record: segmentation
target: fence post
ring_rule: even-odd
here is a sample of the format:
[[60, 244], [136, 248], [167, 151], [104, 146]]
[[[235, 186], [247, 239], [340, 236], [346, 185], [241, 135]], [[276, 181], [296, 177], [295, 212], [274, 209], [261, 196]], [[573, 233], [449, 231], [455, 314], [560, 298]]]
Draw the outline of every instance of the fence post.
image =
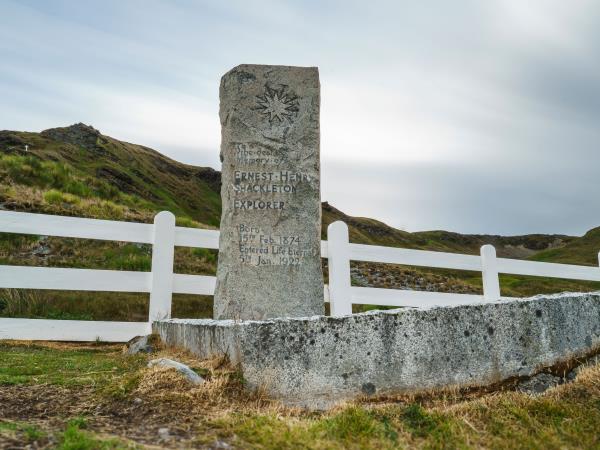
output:
[[162, 211], [155, 216], [154, 221], [154, 233], [152, 255], [152, 284], [150, 294], [149, 317], [149, 322], [160, 319], [170, 318], [171, 314], [172, 287], [173, 281], [174, 244], [175, 232], [175, 216], [171, 213], [167, 211]]
[[329, 279], [330, 307], [330, 314], [333, 316], [347, 315], [352, 314], [351, 289], [350, 260], [349, 234], [347, 225], [341, 221], [337, 221], [328, 225], [328, 257]]
[[484, 300], [495, 301], [500, 299], [500, 288], [498, 271], [497, 266], [496, 251], [494, 246], [488, 244], [483, 246], [482, 246], [480, 251], [482, 263], [482, 270], [483, 292]]

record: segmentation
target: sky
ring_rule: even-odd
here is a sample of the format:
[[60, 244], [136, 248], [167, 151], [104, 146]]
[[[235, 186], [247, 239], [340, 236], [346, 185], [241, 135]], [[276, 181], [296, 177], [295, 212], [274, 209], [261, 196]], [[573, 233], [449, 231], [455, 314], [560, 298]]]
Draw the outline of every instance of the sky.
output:
[[584, 0], [510, 0], [336, 1], [66, 0], [0, 0], [0, 129], [35, 131], [84, 122], [115, 138], [151, 147], [181, 162], [219, 169], [220, 127], [218, 117], [220, 76], [239, 63], [319, 66], [322, 93], [321, 122], [322, 199], [351, 215], [375, 218], [407, 231], [442, 229], [464, 233], [493, 234], [559, 233], [580, 235], [600, 222], [600, 2]]

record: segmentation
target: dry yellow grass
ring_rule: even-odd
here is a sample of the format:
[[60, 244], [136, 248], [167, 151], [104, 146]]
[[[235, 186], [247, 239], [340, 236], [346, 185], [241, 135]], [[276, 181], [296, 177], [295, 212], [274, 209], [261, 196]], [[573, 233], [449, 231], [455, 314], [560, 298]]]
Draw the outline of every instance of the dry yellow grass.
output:
[[[19, 354], [22, 361], [29, 357], [42, 371], [70, 364], [72, 370], [78, 372], [82, 385], [60, 384], [68, 375], [66, 368], [62, 377], [37, 375], [29, 379], [3, 378], [0, 366], [0, 413], [4, 420], [0, 426], [0, 444], [4, 428], [25, 439], [24, 431], [15, 431], [15, 423], [35, 426], [46, 434], [60, 437], [70, 420], [83, 415], [87, 423], [85, 433], [101, 433], [97, 440], [119, 438], [123, 443], [167, 447], [195, 447], [210, 446], [221, 440], [237, 448], [280, 449], [285, 448], [343, 449], [350, 448], [518, 448], [529, 449], [600, 448], [600, 364], [582, 368], [574, 382], [561, 385], [537, 396], [507, 390], [491, 392], [457, 389], [351, 402], [327, 412], [310, 412], [286, 407], [260, 393], [247, 393], [239, 373], [222, 358], [199, 360], [183, 350], [163, 349], [152, 355], [132, 357], [123, 354], [120, 346], [111, 345], [19, 342], [0, 344], [0, 359], [10, 363], [11, 355]], [[146, 367], [148, 358], [171, 358], [189, 365], [207, 380], [202, 386], [191, 386], [173, 369]], [[159, 428], [169, 428], [170, 438], [162, 441], [158, 434]], [[51, 357], [55, 360], [44, 369], [44, 360]]]

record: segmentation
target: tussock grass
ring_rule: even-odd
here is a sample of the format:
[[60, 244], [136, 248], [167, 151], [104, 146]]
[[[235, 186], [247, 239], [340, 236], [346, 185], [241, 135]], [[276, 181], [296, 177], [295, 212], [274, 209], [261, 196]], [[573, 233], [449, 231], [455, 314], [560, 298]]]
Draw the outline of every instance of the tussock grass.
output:
[[148, 202], [134, 196], [122, 193], [116, 186], [105, 181], [76, 170], [68, 164], [56, 161], [44, 160], [32, 155], [23, 156], [17, 155], [0, 155], [0, 179], [7, 184], [17, 186], [21, 185], [39, 189], [45, 191], [44, 198], [48, 203], [54, 204], [79, 202], [83, 198], [96, 198], [108, 201], [115, 201], [131, 206], [151, 206]]

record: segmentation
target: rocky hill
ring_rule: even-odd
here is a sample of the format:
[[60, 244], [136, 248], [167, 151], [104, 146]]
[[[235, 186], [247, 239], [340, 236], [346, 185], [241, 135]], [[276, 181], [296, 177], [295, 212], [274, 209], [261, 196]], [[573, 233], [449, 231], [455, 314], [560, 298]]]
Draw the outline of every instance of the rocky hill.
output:
[[[26, 196], [27, 189], [4, 198], [8, 208], [44, 211], [50, 209], [54, 212], [68, 214], [71, 210], [74, 214], [85, 213], [84, 209], [73, 206], [77, 201], [97, 199], [111, 202], [122, 207], [125, 216], [133, 218], [139, 212], [167, 209], [178, 215], [212, 226], [218, 226], [220, 214], [220, 173], [210, 168], [202, 168], [179, 163], [149, 148], [120, 141], [104, 135], [92, 127], [80, 123], [68, 127], [51, 129], [36, 133], [8, 131], [0, 131], [0, 181], [3, 187], [25, 187], [33, 189], [34, 197], [38, 190], [43, 194], [51, 190], [77, 197], [66, 197], [45, 203], [63, 204], [64, 208], [51, 208]], [[91, 215], [102, 214], [102, 210]]]

